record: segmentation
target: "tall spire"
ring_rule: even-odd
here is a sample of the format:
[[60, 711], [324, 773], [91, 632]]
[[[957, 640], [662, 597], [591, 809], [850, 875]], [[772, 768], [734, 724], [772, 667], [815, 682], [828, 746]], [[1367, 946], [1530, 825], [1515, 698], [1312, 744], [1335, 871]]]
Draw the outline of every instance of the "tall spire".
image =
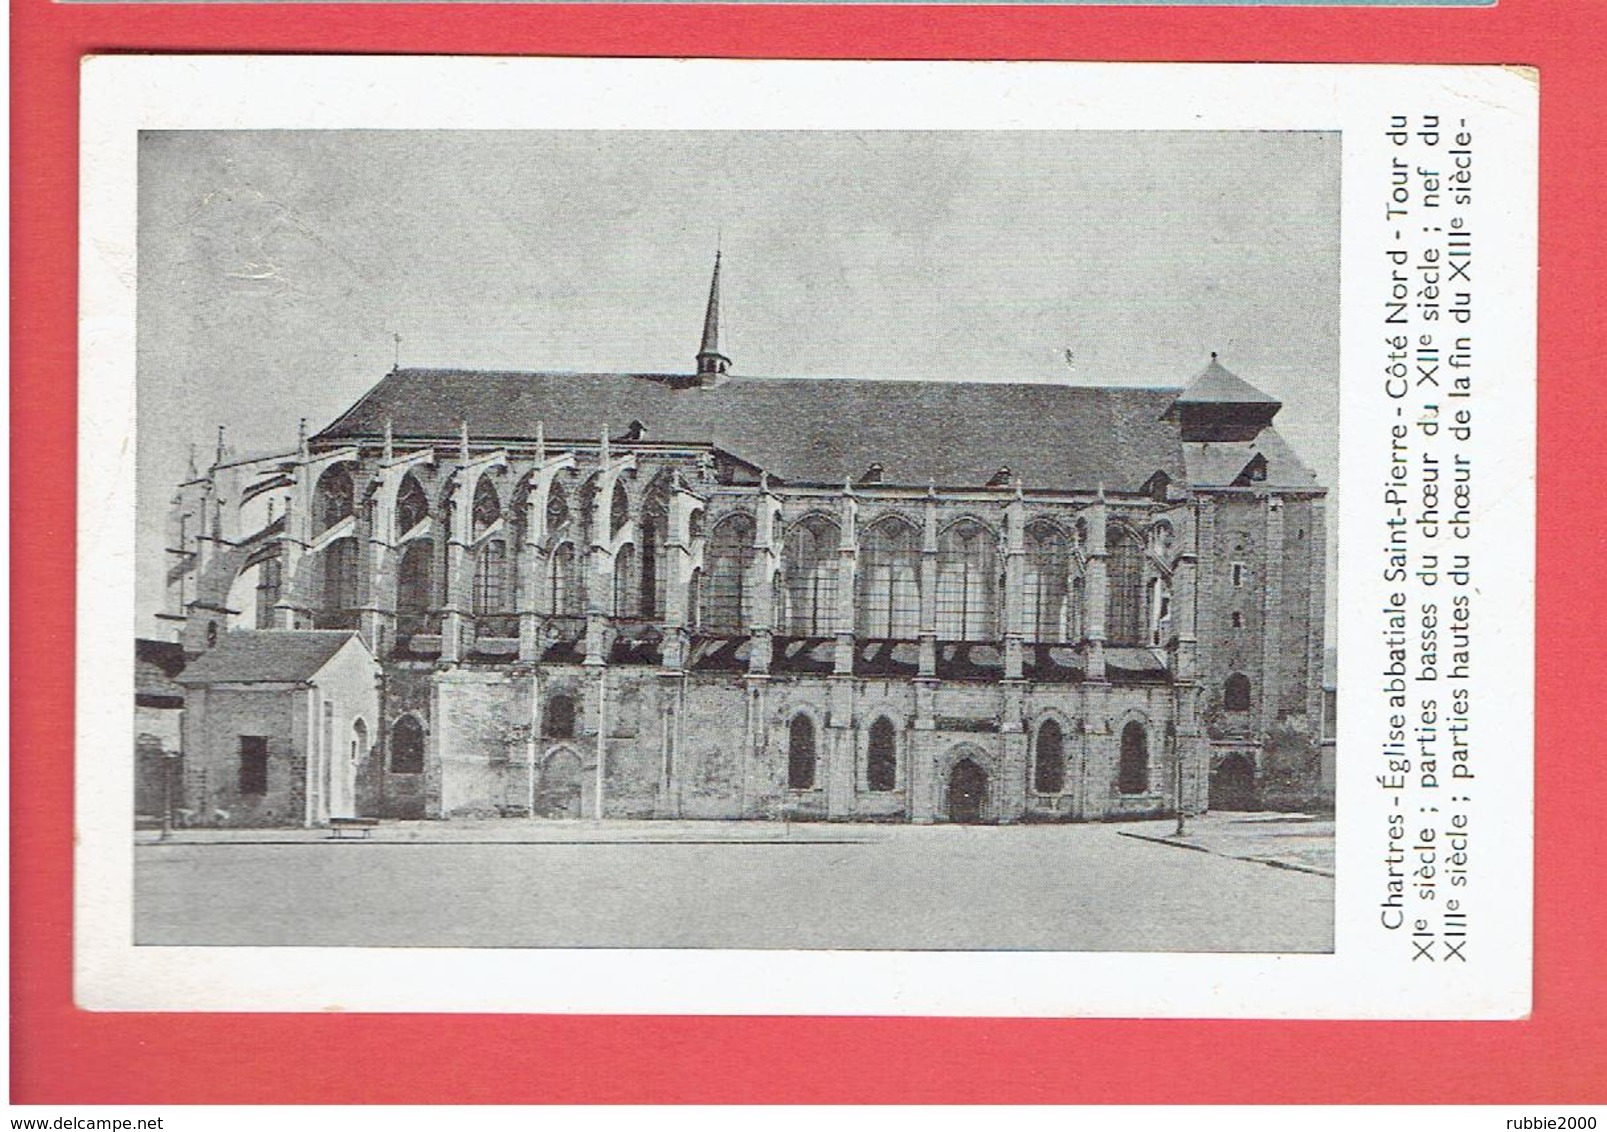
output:
[[731, 360], [721, 352], [719, 339], [720, 335], [720, 274], [721, 252], [717, 250], [711, 282], [700, 349], [697, 355], [697, 372], [699, 376], [712, 376], [727, 373]]

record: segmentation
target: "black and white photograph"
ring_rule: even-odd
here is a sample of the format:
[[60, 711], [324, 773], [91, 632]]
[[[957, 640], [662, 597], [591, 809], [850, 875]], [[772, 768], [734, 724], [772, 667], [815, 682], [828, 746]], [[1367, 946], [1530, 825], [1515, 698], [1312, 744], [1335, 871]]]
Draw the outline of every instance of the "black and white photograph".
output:
[[1533, 534], [1536, 105], [1533, 74], [1508, 68], [217, 56], [96, 58], [84, 64], [81, 166], [74, 917], [76, 1002], [87, 1011], [307, 1011], [814, 1017], [1502, 1019], [1531, 1006]]
[[137, 523], [133, 751], [133, 942], [145, 946], [1331, 953], [1334, 948], [1340, 326], [1340, 133], [1320, 130], [185, 130], [142, 131], [137, 153]]

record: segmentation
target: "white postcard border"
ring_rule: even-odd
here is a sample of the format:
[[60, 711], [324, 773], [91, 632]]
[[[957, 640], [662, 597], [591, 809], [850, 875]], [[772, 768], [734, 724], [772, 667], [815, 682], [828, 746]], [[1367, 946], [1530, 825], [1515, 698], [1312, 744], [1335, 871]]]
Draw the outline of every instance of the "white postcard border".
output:
[[[82, 138], [75, 981], [77, 1003], [93, 1010], [363, 1011], [720, 1014], [1394, 1018], [1516, 1018], [1529, 1011], [1531, 974], [1533, 546], [1536, 92], [1532, 76], [1502, 68], [1255, 65], [779, 62], [641, 60], [155, 56], [90, 58], [83, 67]], [[136, 142], [139, 129], [270, 129], [514, 129], [1315, 129], [1343, 131], [1342, 490], [1338, 579], [1341, 606], [1336, 939], [1332, 955], [133, 947], [129, 760], [133, 653], [114, 629], [131, 623], [134, 606], [134, 361]], [[1484, 214], [1485, 303], [1505, 314], [1484, 366], [1502, 377], [1480, 411], [1507, 431], [1485, 474], [1513, 489], [1483, 504], [1482, 522], [1501, 530], [1512, 555], [1485, 574], [1484, 591], [1500, 610], [1500, 667], [1481, 694], [1505, 714], [1484, 723], [1483, 743], [1503, 754], [1483, 764], [1482, 788], [1503, 799], [1481, 824], [1479, 965], [1414, 967], [1401, 949], [1380, 948], [1376, 920], [1379, 844], [1373, 761], [1380, 715], [1367, 696], [1380, 644], [1361, 611], [1377, 605], [1375, 491], [1380, 432], [1377, 275], [1389, 114], [1476, 112], [1481, 124], [1480, 190], [1501, 203]]]

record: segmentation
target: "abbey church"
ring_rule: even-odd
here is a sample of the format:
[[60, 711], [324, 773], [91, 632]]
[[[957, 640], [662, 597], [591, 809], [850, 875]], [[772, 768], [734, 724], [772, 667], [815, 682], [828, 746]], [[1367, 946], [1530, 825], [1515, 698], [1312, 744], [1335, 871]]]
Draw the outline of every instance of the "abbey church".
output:
[[1172, 388], [744, 376], [722, 349], [717, 259], [699, 349], [684, 373], [485, 372], [394, 368], [338, 418], [270, 458], [216, 461], [180, 486], [170, 519], [167, 617], [184, 652], [181, 806], [197, 820], [236, 825], [321, 825], [333, 818], [564, 817], [1024, 822], [1090, 820], [1320, 802], [1325, 600], [1325, 490], [1273, 427], [1281, 405], [1212, 357]]

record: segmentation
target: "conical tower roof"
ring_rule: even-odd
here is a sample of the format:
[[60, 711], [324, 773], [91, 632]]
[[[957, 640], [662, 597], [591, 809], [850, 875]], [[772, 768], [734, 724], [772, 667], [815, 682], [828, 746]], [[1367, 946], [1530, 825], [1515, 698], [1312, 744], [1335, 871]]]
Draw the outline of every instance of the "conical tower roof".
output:
[[1174, 417], [1180, 407], [1192, 405], [1240, 406], [1264, 406], [1274, 413], [1283, 406], [1281, 402], [1259, 390], [1221, 365], [1214, 351], [1208, 364], [1179, 395], [1168, 410], [1167, 417]]
[[730, 366], [730, 359], [722, 352], [720, 344], [720, 286], [721, 254], [717, 249], [708, 299], [700, 348], [697, 357], [697, 372], [701, 374], [724, 374]]

